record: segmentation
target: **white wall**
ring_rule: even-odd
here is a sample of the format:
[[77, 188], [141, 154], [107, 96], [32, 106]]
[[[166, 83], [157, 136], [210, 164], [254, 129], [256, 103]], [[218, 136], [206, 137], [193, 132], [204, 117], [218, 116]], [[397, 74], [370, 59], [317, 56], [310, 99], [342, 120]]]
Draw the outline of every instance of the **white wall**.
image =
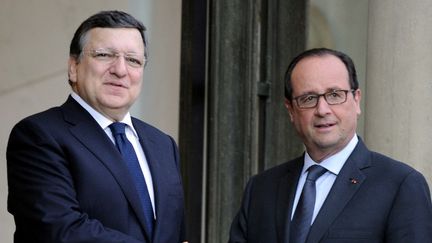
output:
[[414, 167], [424, 174], [432, 190], [432, 165], [430, 161], [432, 156], [432, 129], [431, 125], [432, 117], [432, 84], [431, 80], [432, 74], [432, 30], [430, 26], [432, 19], [432, 2], [428, 0], [382, 0], [378, 1], [371, 1], [369, 18], [370, 22], [369, 28], [367, 77], [368, 81], [367, 88], [365, 131], [366, 130], [366, 142], [371, 148], [389, 155]]

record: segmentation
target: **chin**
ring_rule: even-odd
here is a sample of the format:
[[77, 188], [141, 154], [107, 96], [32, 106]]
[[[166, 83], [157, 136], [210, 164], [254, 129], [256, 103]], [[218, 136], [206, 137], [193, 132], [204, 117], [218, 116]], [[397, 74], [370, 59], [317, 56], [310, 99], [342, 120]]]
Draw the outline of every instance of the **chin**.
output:
[[126, 104], [130, 103], [130, 98], [127, 96], [121, 95], [107, 95], [102, 98], [102, 102], [106, 104], [106, 105], [113, 106], [122, 106]]
[[337, 147], [341, 140], [333, 138], [329, 138], [327, 139], [321, 139], [315, 140], [315, 143], [319, 148], [323, 149], [327, 149], [335, 147]]

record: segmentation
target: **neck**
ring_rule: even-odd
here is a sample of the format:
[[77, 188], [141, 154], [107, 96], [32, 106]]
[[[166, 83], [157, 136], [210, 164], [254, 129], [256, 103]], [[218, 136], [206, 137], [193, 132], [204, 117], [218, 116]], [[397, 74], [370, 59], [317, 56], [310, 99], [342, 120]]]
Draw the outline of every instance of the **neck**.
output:
[[344, 143], [337, 146], [332, 146], [326, 147], [320, 146], [317, 144], [312, 144], [312, 146], [306, 146], [306, 150], [309, 155], [315, 162], [319, 163], [328, 158], [336, 154], [345, 149], [348, 145], [354, 138], [354, 136], [356, 136], [355, 132], [350, 138], [345, 141], [344, 142]]
[[319, 163], [335, 154], [339, 152], [341, 150], [335, 151], [315, 151], [313, 152], [309, 150], [307, 150], [308, 153], [311, 158], [317, 163]]

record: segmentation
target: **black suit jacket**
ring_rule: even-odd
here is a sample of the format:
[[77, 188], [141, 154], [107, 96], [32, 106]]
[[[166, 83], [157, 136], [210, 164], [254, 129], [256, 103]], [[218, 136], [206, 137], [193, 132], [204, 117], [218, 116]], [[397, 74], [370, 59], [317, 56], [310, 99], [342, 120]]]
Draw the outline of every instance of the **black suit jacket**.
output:
[[18, 123], [13, 129], [10, 136], [7, 151], [7, 165], [9, 192], [8, 199], [8, 210], [14, 217], [16, 225], [14, 241], [18, 243], [39, 242], [47, 243], [80, 242], [108, 243], [112, 242], [135, 243], [141, 242], [168, 243], [180, 242], [184, 240], [184, 214], [183, 193], [179, 168], [179, 158], [176, 145], [172, 138], [153, 127], [134, 118], [132, 120], [147, 158], [153, 180], [157, 221], [156, 219], [153, 241], [144, 228], [143, 212], [131, 177], [120, 154], [110, 139], [88, 112], [70, 97], [63, 105], [26, 118]]
[[[413, 168], [377, 153], [368, 150], [361, 139], [340, 172], [311, 228], [307, 243], [427, 243], [432, 242], [432, 210], [430, 192], [427, 184], [423, 176]], [[240, 210], [232, 223], [229, 243], [235, 243], [245, 242], [252, 243], [289, 243], [289, 234], [291, 213], [298, 180], [304, 161], [303, 156], [294, 160], [271, 169], [251, 178], [245, 190], [243, 201]]]

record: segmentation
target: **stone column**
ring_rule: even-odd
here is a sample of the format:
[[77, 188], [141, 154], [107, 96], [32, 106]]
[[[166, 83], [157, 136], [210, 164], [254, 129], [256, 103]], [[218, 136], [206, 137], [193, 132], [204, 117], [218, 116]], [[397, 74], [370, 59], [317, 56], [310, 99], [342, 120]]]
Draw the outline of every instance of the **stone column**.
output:
[[366, 96], [364, 115], [365, 115], [365, 140], [370, 149], [378, 151], [409, 164], [423, 173], [432, 185], [432, 104], [432, 29], [430, 25], [432, 21], [432, 0], [377, 0], [369, 2], [369, 21]]
[[305, 0], [255, 0], [251, 1], [235, 0], [209, 1], [208, 73], [207, 88], [206, 154], [204, 169], [205, 173], [205, 238], [202, 242], [211, 243], [227, 242], [231, 222], [239, 207], [244, 187], [250, 176], [264, 169], [286, 161], [301, 152], [301, 144], [295, 136], [283, 104], [283, 75], [290, 59], [298, 52], [304, 48]]

